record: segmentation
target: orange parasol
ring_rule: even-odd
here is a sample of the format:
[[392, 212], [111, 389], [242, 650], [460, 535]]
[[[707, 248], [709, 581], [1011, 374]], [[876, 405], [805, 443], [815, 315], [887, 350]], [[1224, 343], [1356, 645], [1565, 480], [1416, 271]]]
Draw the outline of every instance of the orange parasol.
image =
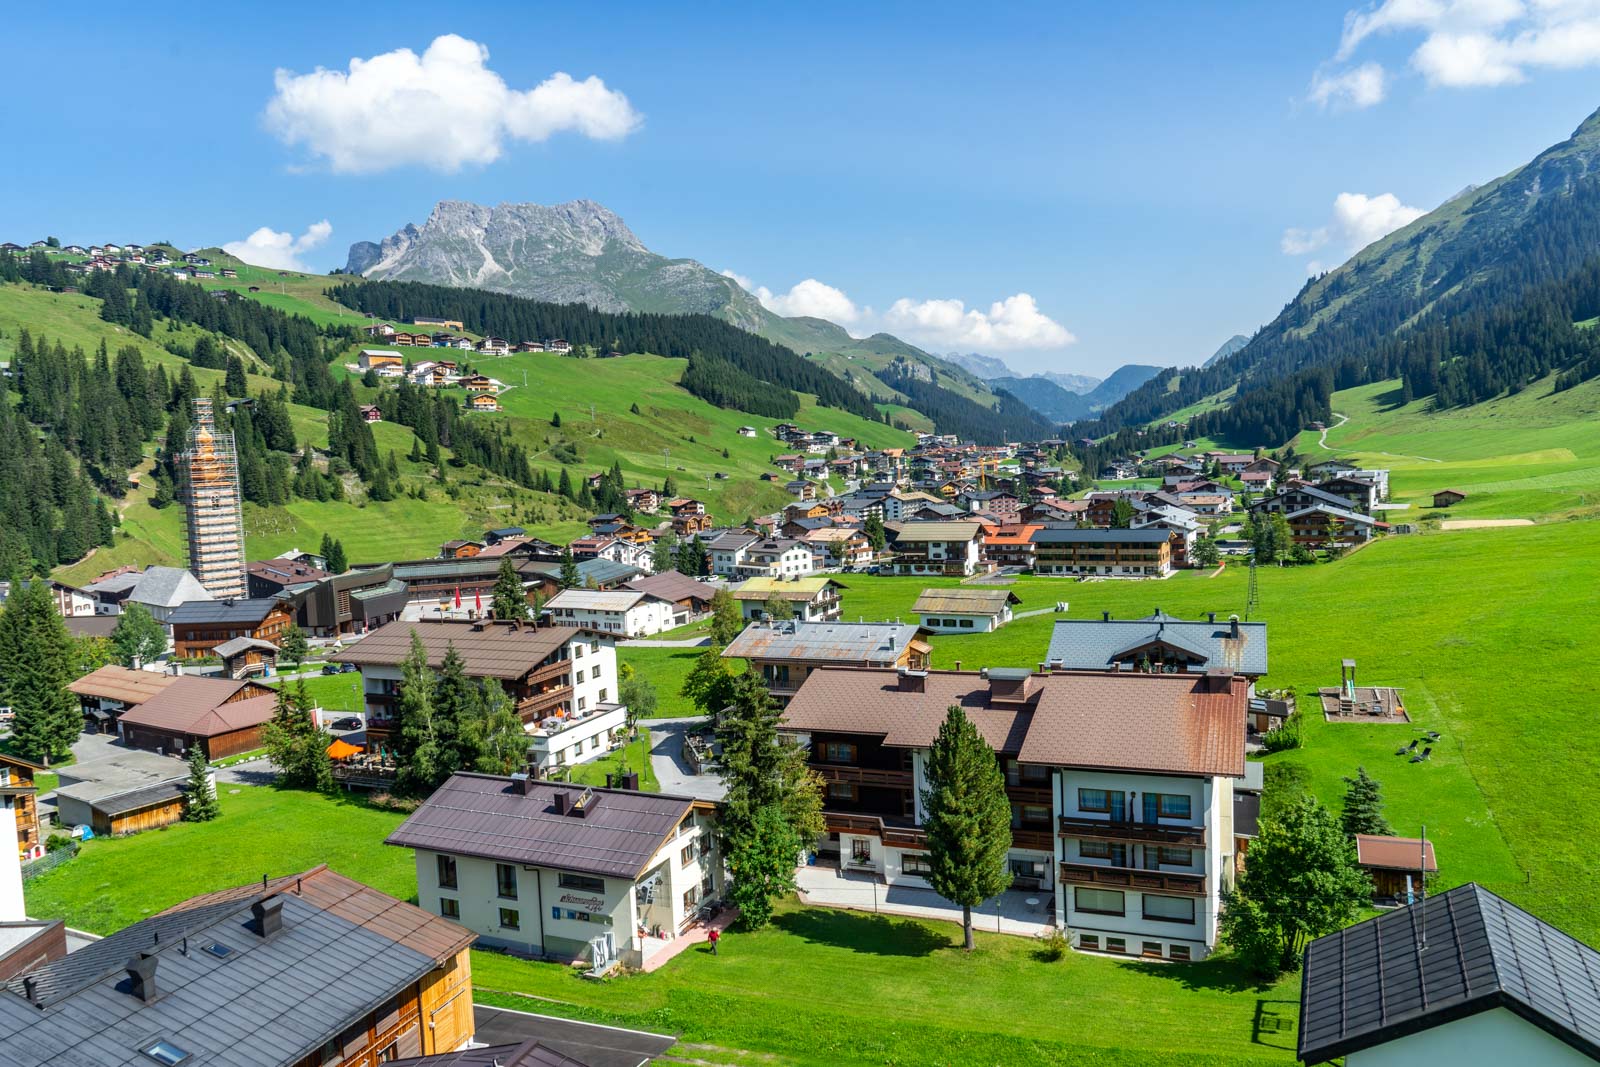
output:
[[336, 739], [328, 747], [326, 751], [329, 757], [336, 760], [346, 759], [363, 751], [362, 747], [348, 742], [342, 739]]

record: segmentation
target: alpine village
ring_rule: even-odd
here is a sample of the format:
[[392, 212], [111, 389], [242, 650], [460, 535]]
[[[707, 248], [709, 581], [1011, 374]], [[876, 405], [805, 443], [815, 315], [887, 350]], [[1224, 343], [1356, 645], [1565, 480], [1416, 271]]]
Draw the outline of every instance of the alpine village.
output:
[[[618, 215], [589, 198], [545, 203], [440, 201], [423, 224], [351, 246], [346, 262], [319, 270], [330, 225], [223, 244], [213, 195], [84, 204], [80, 218], [40, 192], [0, 209], [0, 1063], [7, 1067], [642, 1067], [645, 1064], [1579, 1064], [1600, 1061], [1600, 890], [1587, 840], [1600, 833], [1590, 650], [1600, 641], [1600, 113], [1500, 178], [1488, 173], [1431, 212], [1396, 203], [1378, 228], [1285, 231], [1283, 252], [1322, 257], [1268, 323], [1209, 352], [1174, 353], [1104, 378], [1033, 300], [967, 311], [944, 335], [908, 298], [886, 312], [813, 280], [777, 295], [729, 272], [651, 251]], [[275, 64], [277, 91], [249, 136], [276, 183], [319, 182], [363, 221], [408, 164], [439, 189], [635, 189], [655, 181], [621, 162], [651, 130], [609, 86], [647, 72], [585, 52], [609, 78], [509, 89], [475, 42], [441, 35], [420, 56], [407, 47], [300, 75], [273, 59], [267, 30], [218, 39], [239, 62], [232, 110], [252, 108]], [[1429, 50], [1469, 5], [1387, 3], [1348, 13], [1339, 59], [1429, 33], [1406, 72], [1322, 67], [1302, 103], [1322, 123], [1379, 112], [1406, 77], [1441, 100]], [[1600, 28], [1532, 5], [1483, 24], [1505, 59], [1455, 57], [1552, 79], [1528, 41]], [[483, 88], [504, 123], [486, 134], [462, 94]], [[495, 51], [493, 62], [518, 86], [547, 68]], [[972, 271], [1030, 238], [991, 233]], [[71, 166], [88, 145], [58, 132], [52, 166]], [[1056, 340], [1017, 341], [1015, 312]], [[566, 153], [603, 151], [557, 181]], [[499, 150], [540, 160], [512, 175]]]

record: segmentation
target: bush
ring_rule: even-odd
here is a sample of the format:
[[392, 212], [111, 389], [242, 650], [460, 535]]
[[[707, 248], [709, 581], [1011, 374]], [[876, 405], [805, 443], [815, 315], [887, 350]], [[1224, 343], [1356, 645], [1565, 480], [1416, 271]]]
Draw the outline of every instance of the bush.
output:
[[423, 801], [416, 798], [397, 797], [387, 792], [377, 792], [370, 797], [369, 802], [375, 808], [406, 813], [415, 812]]
[[1038, 958], [1046, 962], [1058, 962], [1067, 956], [1070, 946], [1069, 940], [1064, 930], [1060, 927], [1052, 926], [1048, 932], [1039, 935], [1040, 947], [1037, 953]]
[[56, 852], [61, 849], [69, 847], [73, 843], [72, 839], [69, 835], [57, 833], [53, 833], [46, 839], [45, 848], [47, 854]]
[[1301, 715], [1297, 713], [1289, 717], [1282, 726], [1263, 734], [1261, 743], [1264, 751], [1270, 753], [1301, 747], [1303, 734]]

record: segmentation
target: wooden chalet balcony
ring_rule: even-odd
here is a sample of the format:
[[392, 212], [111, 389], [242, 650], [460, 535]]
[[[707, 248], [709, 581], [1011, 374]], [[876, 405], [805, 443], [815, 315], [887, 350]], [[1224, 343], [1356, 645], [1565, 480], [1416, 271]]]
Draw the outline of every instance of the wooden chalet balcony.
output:
[[1059, 832], [1062, 837], [1085, 838], [1183, 847], [1204, 848], [1206, 843], [1205, 828], [1197, 826], [1164, 826], [1157, 824], [1087, 819], [1063, 816], [1059, 820]]
[[808, 765], [825, 781], [849, 782], [854, 784], [907, 788], [913, 784], [911, 771], [868, 768], [844, 765], [815, 762]]
[[536, 694], [519, 700], [516, 706], [519, 716], [527, 721], [541, 717], [545, 713], [552, 711], [571, 699], [573, 691], [572, 686], [560, 686], [543, 693]]
[[896, 827], [886, 826], [880, 817], [872, 815], [824, 811], [826, 829], [833, 833], [863, 834], [877, 836], [887, 844], [895, 847], [927, 849], [927, 836], [924, 831], [911, 827]]
[[1010, 800], [1020, 803], [1047, 806], [1051, 805], [1053, 799], [1051, 790], [1049, 786], [1036, 787], [1025, 785], [1017, 785], [1007, 784], [1006, 793]]
[[1054, 838], [1048, 830], [1040, 831], [1017, 829], [1012, 829], [1012, 848], [1051, 852], [1054, 846]]
[[1060, 867], [1060, 880], [1067, 884], [1110, 886], [1202, 896], [1206, 893], [1205, 876], [1201, 874], [1164, 872], [1160, 871], [1067, 862], [1061, 862]]
[[547, 682], [555, 680], [564, 680], [568, 677], [572, 664], [571, 660], [559, 660], [553, 663], [537, 668], [527, 676], [524, 683], [531, 688], [536, 688]]

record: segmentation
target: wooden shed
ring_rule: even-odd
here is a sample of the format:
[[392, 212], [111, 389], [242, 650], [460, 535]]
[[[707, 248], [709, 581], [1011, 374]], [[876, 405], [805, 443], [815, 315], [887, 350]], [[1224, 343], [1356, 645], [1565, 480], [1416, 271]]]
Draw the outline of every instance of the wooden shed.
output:
[[1466, 500], [1466, 493], [1453, 489], [1442, 489], [1434, 493], [1432, 497], [1432, 506], [1436, 508], [1447, 508]]
[[1426, 875], [1435, 873], [1438, 869], [1432, 842], [1424, 839], [1358, 834], [1355, 838], [1358, 863], [1374, 880], [1374, 900], [1406, 900], [1408, 888], [1417, 895], [1422, 892]]

